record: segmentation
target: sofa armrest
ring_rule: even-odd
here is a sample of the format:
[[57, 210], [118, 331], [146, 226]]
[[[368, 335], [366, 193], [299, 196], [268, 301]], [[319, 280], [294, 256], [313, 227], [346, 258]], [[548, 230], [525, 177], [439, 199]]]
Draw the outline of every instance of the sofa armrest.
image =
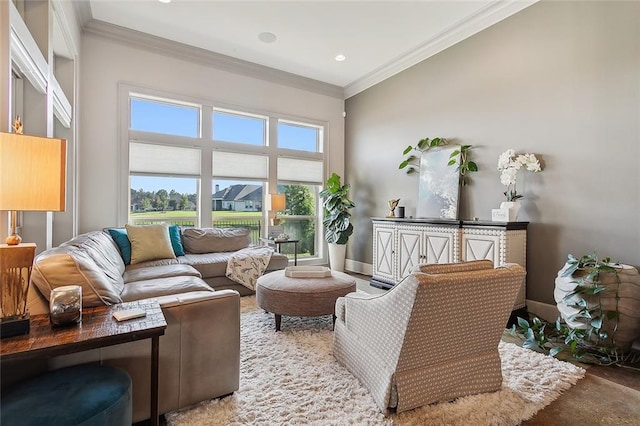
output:
[[482, 259], [484, 260], [478, 260], [456, 263], [434, 264], [418, 264], [413, 268], [412, 272], [418, 272], [430, 274], [439, 274], [454, 273], [488, 269], [493, 269], [494, 267], [492, 260]]
[[[231, 290], [216, 291], [200, 291], [157, 297], [168, 325], [165, 333], [160, 339], [159, 409], [163, 413], [176, 410], [207, 400], [234, 392], [239, 386], [240, 350], [240, 298], [238, 292]], [[101, 357], [104, 363], [122, 368], [129, 372], [133, 380], [133, 421], [137, 422], [149, 418], [149, 389], [150, 377], [149, 340], [102, 348]]]

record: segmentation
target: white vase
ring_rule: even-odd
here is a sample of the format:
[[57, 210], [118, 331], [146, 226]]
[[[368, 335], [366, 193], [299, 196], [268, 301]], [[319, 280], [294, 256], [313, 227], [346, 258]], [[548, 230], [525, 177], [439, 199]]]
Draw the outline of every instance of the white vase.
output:
[[340, 272], [344, 271], [345, 260], [346, 254], [346, 244], [337, 244], [329, 243], [328, 246], [330, 266], [331, 270]]
[[519, 211], [520, 211], [521, 206], [520, 202], [516, 200], [517, 201], [510, 201], [512, 202], [506, 201], [501, 203], [500, 208], [501, 209], [508, 209], [509, 211], [509, 222], [512, 222], [517, 220]]

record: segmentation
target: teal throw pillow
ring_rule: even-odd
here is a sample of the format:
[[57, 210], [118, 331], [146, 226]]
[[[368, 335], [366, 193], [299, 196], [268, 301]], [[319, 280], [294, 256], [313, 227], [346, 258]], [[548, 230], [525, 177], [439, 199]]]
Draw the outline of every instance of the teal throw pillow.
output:
[[172, 225], [168, 227], [169, 231], [169, 234], [172, 247], [174, 252], [176, 256], [184, 256], [185, 254], [183, 246], [181, 241], [180, 230], [178, 225]]
[[125, 265], [129, 265], [131, 262], [131, 244], [128, 238], [126, 229], [122, 228], [109, 228], [108, 231], [112, 238], [116, 243], [119, 249]]

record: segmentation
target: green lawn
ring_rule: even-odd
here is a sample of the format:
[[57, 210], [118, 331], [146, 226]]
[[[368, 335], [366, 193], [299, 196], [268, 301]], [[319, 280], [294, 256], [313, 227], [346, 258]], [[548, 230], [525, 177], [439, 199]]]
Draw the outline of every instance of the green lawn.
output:
[[[149, 212], [142, 212], [130, 213], [132, 218], [136, 219], [162, 219], [166, 217], [179, 218], [195, 218], [198, 212], [194, 211], [151, 211]], [[262, 218], [262, 212], [246, 212], [224, 211], [212, 211], [212, 219], [218, 217], [227, 217], [236, 218], [234, 217], [245, 218], [249, 217], [258, 218]]]

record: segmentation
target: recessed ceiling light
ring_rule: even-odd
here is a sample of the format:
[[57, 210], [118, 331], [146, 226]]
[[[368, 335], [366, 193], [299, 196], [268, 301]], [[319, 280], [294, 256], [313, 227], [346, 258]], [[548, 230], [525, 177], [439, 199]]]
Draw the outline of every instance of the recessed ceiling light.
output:
[[339, 62], [341, 62], [345, 60], [346, 60], [346, 56], [343, 54], [339, 54], [337, 55], [336, 55], [334, 59]]
[[171, 0], [158, 0], [159, 2], [164, 3], [166, 4], [171, 2]]
[[258, 35], [258, 39], [263, 42], [266, 43], [271, 43], [275, 42], [277, 38], [276, 35], [270, 32], [263, 32]]

